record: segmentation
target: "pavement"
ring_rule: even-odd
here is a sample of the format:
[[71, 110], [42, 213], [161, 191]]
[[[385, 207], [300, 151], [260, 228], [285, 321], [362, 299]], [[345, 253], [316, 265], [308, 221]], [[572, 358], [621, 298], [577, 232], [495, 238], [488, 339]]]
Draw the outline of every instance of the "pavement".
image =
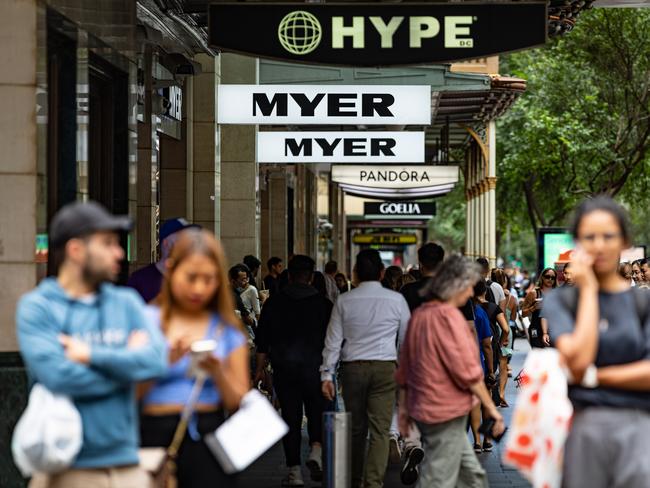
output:
[[[245, 488], [272, 488], [281, 486], [281, 481], [286, 472], [281, 444], [277, 444], [240, 476], [238, 486]], [[523, 479], [515, 469], [504, 465], [501, 461], [501, 455], [502, 445], [494, 443], [493, 452], [478, 454], [480, 461], [488, 473], [489, 487], [494, 488], [527, 488], [531, 487], [530, 483]], [[515, 376], [521, 370], [527, 353], [530, 349], [525, 339], [516, 339], [515, 350], [511, 364]], [[515, 384], [511, 377], [507, 385], [506, 398], [511, 407], [500, 409], [508, 426], [512, 415], [517, 393]], [[386, 475], [384, 488], [400, 488], [404, 486], [399, 479], [400, 465], [389, 465]], [[310, 482], [308, 471], [303, 466], [303, 474], [306, 488], [322, 487], [321, 483]], [[308, 451], [307, 436], [303, 436], [303, 459], [307, 459]]]

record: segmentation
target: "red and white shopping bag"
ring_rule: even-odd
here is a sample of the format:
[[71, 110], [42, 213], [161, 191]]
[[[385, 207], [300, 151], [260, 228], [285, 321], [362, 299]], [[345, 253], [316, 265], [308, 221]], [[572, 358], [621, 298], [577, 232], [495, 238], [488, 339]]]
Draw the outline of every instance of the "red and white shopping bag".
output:
[[520, 392], [517, 398], [513, 416], [503, 455], [503, 462], [517, 468], [532, 484], [534, 488], [557, 488], [561, 486], [564, 447], [569, 430], [573, 409], [568, 397], [567, 376], [561, 365], [558, 351], [550, 348], [531, 350], [525, 362], [522, 377]]

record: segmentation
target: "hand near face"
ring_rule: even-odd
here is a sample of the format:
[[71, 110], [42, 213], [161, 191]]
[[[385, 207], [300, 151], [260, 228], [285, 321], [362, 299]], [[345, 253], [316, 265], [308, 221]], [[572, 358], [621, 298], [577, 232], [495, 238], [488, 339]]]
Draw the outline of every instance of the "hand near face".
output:
[[579, 287], [599, 286], [593, 270], [594, 260], [593, 256], [592, 256], [582, 249], [577, 248], [572, 255], [571, 268], [573, 282]]

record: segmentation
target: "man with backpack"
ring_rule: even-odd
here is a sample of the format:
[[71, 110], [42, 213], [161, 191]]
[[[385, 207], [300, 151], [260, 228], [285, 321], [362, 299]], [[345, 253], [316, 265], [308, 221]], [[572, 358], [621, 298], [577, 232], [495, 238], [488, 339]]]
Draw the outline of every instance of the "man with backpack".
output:
[[484, 257], [480, 257], [475, 261], [481, 266], [481, 271], [485, 279], [487, 287], [486, 300], [493, 303], [500, 305], [502, 301], [505, 301], [505, 293], [501, 285], [493, 281], [489, 278], [490, 274], [490, 268], [489, 261]]
[[56, 276], [43, 280], [37, 288], [22, 297], [17, 310], [17, 334], [20, 350], [31, 382], [40, 384], [52, 393], [70, 397], [81, 417], [83, 441], [80, 451], [68, 469], [54, 474], [33, 476], [31, 487], [64, 488], [80, 488], [104, 486], [114, 488], [140, 488], [149, 484], [148, 475], [139, 466], [138, 448], [139, 444], [135, 391], [135, 383], [155, 378], [165, 373], [167, 362], [164, 340], [160, 332], [146, 319], [143, 301], [134, 290], [109, 284], [117, 278], [124, 255], [118, 233], [130, 230], [131, 222], [127, 217], [112, 216], [96, 202], [76, 202], [63, 207], [53, 218], [50, 229], [50, 238], [53, 256], [58, 266]]

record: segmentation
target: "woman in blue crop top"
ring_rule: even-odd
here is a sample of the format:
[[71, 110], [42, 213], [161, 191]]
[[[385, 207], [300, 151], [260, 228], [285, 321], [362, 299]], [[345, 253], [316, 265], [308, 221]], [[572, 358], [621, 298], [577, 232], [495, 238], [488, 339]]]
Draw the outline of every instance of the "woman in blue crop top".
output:
[[144, 447], [169, 447], [195, 380], [188, 375], [190, 363], [189, 349], [193, 342], [205, 339], [216, 339], [217, 349], [199, 366], [208, 373], [208, 378], [198, 398], [194, 415], [190, 421], [176, 460], [178, 488], [201, 488], [210, 486], [233, 487], [236, 481], [224, 472], [201, 438], [224, 422], [224, 409], [231, 411], [237, 408], [242, 397], [249, 389], [248, 345], [240, 323], [234, 313], [235, 307], [227, 276], [227, 264], [220, 244], [209, 232], [192, 229], [183, 231], [172, 251], [156, 306], [150, 307], [149, 312], [162, 329], [168, 342], [170, 363], [166, 376], [151, 384], [144, 385], [141, 389], [142, 416], [141, 423], [141, 440]]

